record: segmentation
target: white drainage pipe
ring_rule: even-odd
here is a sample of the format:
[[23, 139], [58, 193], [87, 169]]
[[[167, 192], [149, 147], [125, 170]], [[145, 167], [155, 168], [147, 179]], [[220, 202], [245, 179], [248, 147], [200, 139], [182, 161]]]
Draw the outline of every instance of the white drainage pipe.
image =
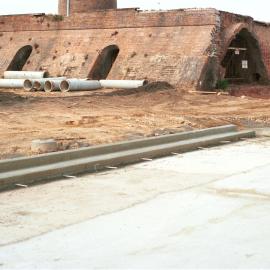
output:
[[63, 80], [67, 78], [65, 77], [55, 77], [53, 78], [49, 78], [43, 79], [33, 80], [33, 89], [38, 90], [36, 91], [40, 91], [44, 90], [45, 85], [46, 81], [48, 81]]
[[102, 88], [100, 82], [95, 80], [91, 80], [75, 79], [69, 79], [61, 82], [60, 86], [60, 90], [63, 92], [73, 91], [88, 90], [94, 90]]
[[33, 88], [33, 81], [29, 79], [25, 80], [24, 81], [23, 86], [24, 90], [29, 91], [31, 91]]
[[145, 80], [100, 80], [101, 86], [104, 88], [113, 88], [128, 89], [132, 89], [140, 87], [146, 85], [148, 82]]
[[24, 79], [0, 79], [0, 88], [23, 88], [24, 83]]
[[44, 90], [44, 86], [46, 81], [51, 80], [53, 81], [58, 80], [63, 80], [67, 78], [65, 77], [56, 77], [52, 78], [46, 78], [34, 80], [28, 79], [24, 81], [24, 90], [28, 91], [35, 90], [40, 91]]
[[5, 71], [4, 74], [4, 78], [7, 79], [38, 79], [46, 77], [48, 77], [48, 72], [44, 71], [10, 71]]
[[40, 81], [34, 80], [33, 83], [33, 89], [36, 89], [34, 90], [40, 91], [44, 90], [45, 81]]
[[45, 92], [59, 91], [60, 90], [60, 86], [61, 82], [66, 78], [58, 78], [60, 79], [56, 79], [46, 80], [44, 84], [44, 88]]

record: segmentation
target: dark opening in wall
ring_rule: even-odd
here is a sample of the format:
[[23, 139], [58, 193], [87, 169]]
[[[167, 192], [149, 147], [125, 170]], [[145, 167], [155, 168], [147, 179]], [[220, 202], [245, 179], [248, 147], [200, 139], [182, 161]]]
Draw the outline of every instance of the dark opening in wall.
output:
[[262, 82], [267, 81], [268, 78], [265, 66], [263, 62], [261, 52], [258, 41], [254, 38], [252, 34], [246, 29], [242, 29], [235, 37], [232, 41], [222, 62], [222, 65], [225, 69], [225, 79], [233, 83], [243, 83]]
[[11, 62], [7, 69], [9, 71], [21, 71], [26, 63], [31, 54], [33, 49], [32, 46], [28, 45], [27, 45], [18, 50], [18, 51]]
[[105, 79], [107, 78], [116, 59], [120, 51], [118, 46], [114, 45], [110, 45], [102, 50], [99, 54], [92, 69], [89, 74], [88, 78], [95, 80], [100, 80]]

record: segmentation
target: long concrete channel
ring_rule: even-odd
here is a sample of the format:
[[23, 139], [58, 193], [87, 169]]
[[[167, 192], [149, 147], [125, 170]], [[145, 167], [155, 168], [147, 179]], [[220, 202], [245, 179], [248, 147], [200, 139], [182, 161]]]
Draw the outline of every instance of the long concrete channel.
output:
[[117, 166], [122, 166], [151, 159], [184, 152], [197, 150], [201, 147], [208, 147], [236, 141], [242, 138], [251, 138], [256, 136], [255, 131], [237, 131], [236, 125], [223, 126], [168, 135], [158, 137], [154, 137], [99, 146], [83, 148], [76, 150], [71, 150], [45, 154], [37, 156], [12, 159], [0, 161], [0, 190], [13, 188], [19, 185], [26, 185], [42, 181], [60, 178], [66, 175], [71, 175], [89, 172], [97, 172], [102, 170], [111, 169]]

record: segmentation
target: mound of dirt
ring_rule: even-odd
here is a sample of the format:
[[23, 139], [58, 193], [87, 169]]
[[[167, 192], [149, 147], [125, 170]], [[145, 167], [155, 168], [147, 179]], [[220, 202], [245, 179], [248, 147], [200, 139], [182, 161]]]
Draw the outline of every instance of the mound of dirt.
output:
[[152, 82], [140, 87], [132, 89], [118, 89], [111, 91], [113, 92], [105, 93], [104, 93], [100, 95], [113, 96], [128, 96], [132, 95], [137, 94], [152, 93], [160, 91], [169, 90], [175, 90], [175, 88], [167, 82], [163, 81], [159, 81], [161, 82]]
[[163, 90], [168, 90], [175, 89], [172, 85], [165, 81], [159, 81], [157, 82], [152, 82], [147, 84], [143, 86], [138, 88], [138, 90], [142, 90], [151, 92]]

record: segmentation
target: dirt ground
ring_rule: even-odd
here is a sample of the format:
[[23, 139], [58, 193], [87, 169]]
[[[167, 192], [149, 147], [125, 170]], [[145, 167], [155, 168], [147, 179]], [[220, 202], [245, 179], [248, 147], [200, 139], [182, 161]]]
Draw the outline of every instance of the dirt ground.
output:
[[252, 127], [270, 127], [270, 100], [243, 96], [239, 97], [219, 95], [204, 95], [193, 93], [188, 93], [187, 89], [172, 89], [166, 86], [135, 90], [107, 90], [88, 92], [61, 93], [27, 92], [23, 90], [12, 90], [0, 89], [0, 158], [10, 158], [28, 155], [32, 155], [30, 147], [32, 140], [53, 138], [58, 142], [59, 150], [69, 149], [124, 140], [129, 140], [149, 136], [155, 136], [187, 130], [203, 128], [232, 123], [237, 125], [241, 128]]

